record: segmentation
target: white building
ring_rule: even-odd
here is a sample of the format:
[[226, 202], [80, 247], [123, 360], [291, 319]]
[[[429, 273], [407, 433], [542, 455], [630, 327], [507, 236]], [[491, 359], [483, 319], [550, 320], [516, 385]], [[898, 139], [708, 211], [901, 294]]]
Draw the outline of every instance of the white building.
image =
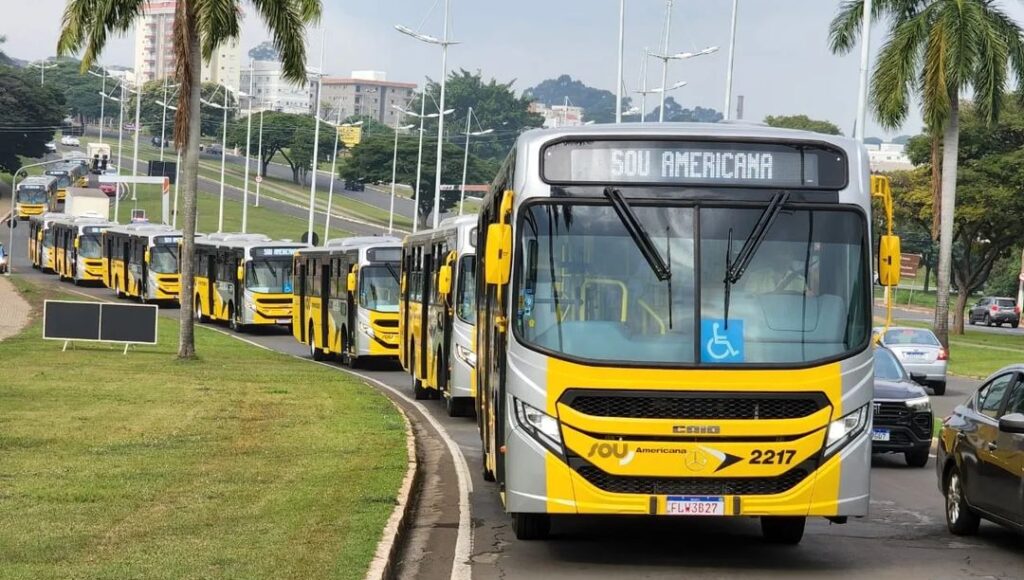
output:
[[412, 102], [417, 85], [412, 83], [388, 81], [385, 72], [377, 71], [354, 71], [350, 77], [333, 77], [325, 76], [322, 80], [323, 95], [321, 101], [321, 107], [325, 114], [331, 117], [339, 115], [342, 119], [352, 116], [368, 116], [381, 123], [394, 127], [401, 125], [403, 114], [397, 109], [408, 109]]
[[529, 111], [535, 113], [541, 114], [544, 118], [544, 128], [551, 128], [573, 126], [580, 126], [584, 124], [583, 117], [584, 115], [582, 107], [570, 105], [558, 105], [548, 106], [538, 102], [534, 102], [530, 104]]
[[[143, 83], [161, 79], [167, 76], [173, 76], [176, 64], [173, 42], [173, 27], [176, 4], [176, 0], [150, 0], [145, 6], [143, 14], [137, 23], [135, 32], [134, 69]], [[224, 84], [235, 90], [239, 88], [240, 74], [240, 46], [238, 40], [234, 39], [223, 43], [208, 62], [203, 62], [201, 74], [202, 81]]]
[[879, 145], [867, 144], [870, 168], [874, 171], [882, 172], [913, 169], [915, 167], [907, 155], [903, 144], [891, 143], [883, 143]]
[[[282, 78], [281, 63], [276, 61], [253, 61], [252, 66], [252, 94], [254, 99], [253, 110], [272, 110], [286, 113], [301, 114], [310, 114], [312, 107], [312, 99], [313, 91], [309, 82], [305, 82], [297, 85], [289, 82]], [[250, 84], [250, 72], [248, 67], [241, 72], [241, 86], [243, 91], [248, 92]]]

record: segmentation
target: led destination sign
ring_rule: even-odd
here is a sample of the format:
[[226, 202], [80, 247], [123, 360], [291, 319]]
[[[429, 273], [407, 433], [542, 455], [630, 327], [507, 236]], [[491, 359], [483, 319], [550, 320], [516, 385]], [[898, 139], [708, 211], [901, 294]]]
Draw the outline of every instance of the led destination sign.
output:
[[544, 154], [544, 176], [547, 181], [562, 183], [719, 185], [758, 187], [814, 188], [839, 188], [845, 185], [846, 160], [840, 153], [815, 146], [795, 146], [757, 143], [597, 141], [593, 142], [563, 142], [548, 147]]

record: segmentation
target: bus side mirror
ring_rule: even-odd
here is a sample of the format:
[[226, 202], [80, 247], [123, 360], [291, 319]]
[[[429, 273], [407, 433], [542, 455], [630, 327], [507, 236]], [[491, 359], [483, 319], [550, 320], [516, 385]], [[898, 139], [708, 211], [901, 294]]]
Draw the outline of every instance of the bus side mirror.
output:
[[347, 276], [347, 283], [346, 288], [349, 293], [354, 292], [356, 288], [356, 276], [355, 272], [350, 272]]
[[449, 295], [451, 291], [452, 279], [452, 271], [451, 266], [445, 265], [440, 268], [438, 279], [438, 291], [440, 295], [445, 296]]
[[883, 286], [893, 287], [898, 285], [900, 280], [900, 240], [899, 236], [891, 235], [883, 235], [880, 239], [878, 256], [879, 260], [878, 268], [879, 278], [879, 283]]
[[239, 281], [240, 281], [244, 279], [244, 267], [239, 265], [236, 272], [236, 276]]
[[487, 284], [498, 285], [505, 285], [509, 282], [511, 267], [512, 229], [510, 224], [489, 224], [486, 242], [486, 270], [485, 274]]
[[77, 237], [74, 241], [74, 247], [76, 250], [80, 249], [80, 241]]
[[405, 273], [403, 273], [401, 277], [400, 286], [400, 291], [404, 294], [406, 290], [407, 277]]
[[148, 264], [150, 260], [151, 255], [149, 250], [147, 249], [144, 254], [144, 262]]

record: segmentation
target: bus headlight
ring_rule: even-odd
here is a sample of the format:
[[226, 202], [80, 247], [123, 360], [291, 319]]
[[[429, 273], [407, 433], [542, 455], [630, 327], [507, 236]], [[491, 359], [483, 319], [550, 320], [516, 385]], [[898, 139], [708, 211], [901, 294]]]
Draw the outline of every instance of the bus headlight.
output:
[[906, 406], [913, 412], [926, 412], [931, 410], [930, 399], [927, 395], [918, 398], [910, 399], [905, 401]]
[[833, 421], [829, 424], [826, 441], [825, 456], [827, 457], [833, 454], [859, 435], [864, 429], [867, 423], [868, 413], [868, 406], [865, 405], [858, 409], [837, 420]]
[[536, 440], [558, 455], [562, 455], [562, 446], [559, 427], [557, 419], [517, 399], [514, 399], [515, 412], [518, 424]]
[[359, 322], [359, 330], [366, 335], [371, 338], [375, 338], [375, 333], [372, 327], [363, 322]]
[[475, 353], [471, 350], [460, 345], [456, 344], [456, 352], [458, 357], [465, 363], [472, 368], [475, 368], [476, 362], [476, 357]]

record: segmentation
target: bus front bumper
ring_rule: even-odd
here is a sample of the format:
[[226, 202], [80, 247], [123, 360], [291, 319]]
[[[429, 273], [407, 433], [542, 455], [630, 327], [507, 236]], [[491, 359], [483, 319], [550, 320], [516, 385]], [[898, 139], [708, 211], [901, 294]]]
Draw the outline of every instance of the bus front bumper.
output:
[[246, 299], [246, 307], [243, 312], [244, 324], [251, 325], [292, 325], [293, 307], [293, 300], [290, 294], [264, 294], [252, 299]]

